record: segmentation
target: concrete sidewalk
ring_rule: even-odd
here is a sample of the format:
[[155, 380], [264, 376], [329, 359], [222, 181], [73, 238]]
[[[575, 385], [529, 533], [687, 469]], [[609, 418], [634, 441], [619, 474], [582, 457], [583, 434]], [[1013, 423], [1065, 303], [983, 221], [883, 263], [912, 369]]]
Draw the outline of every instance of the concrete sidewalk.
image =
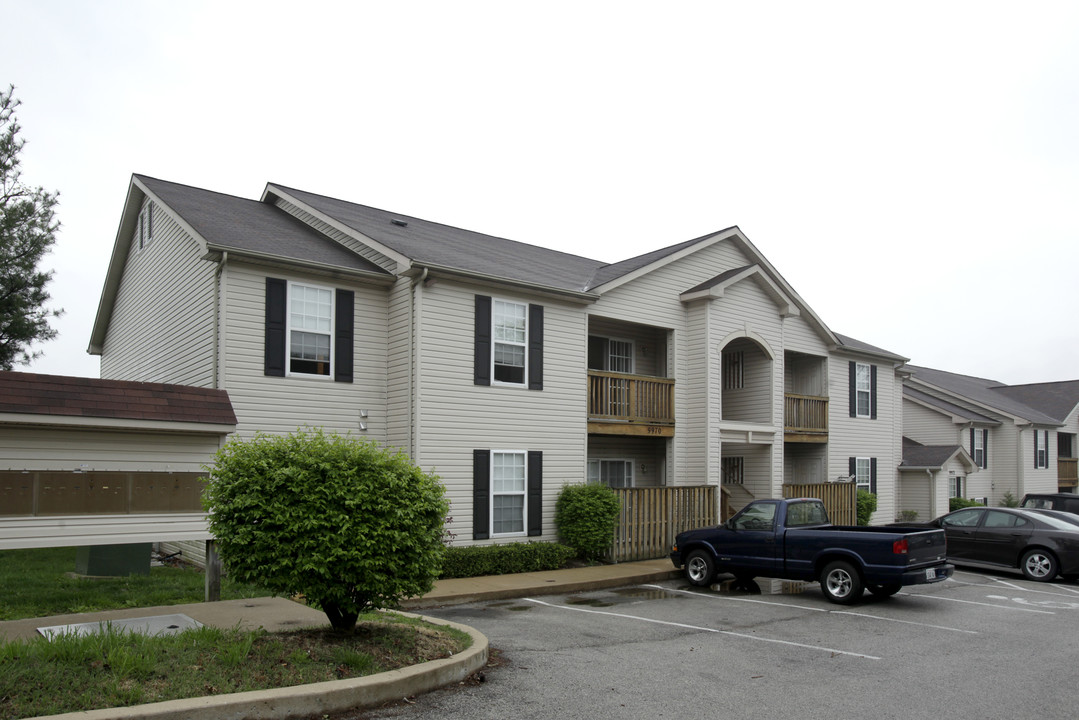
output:
[[[668, 559], [653, 560], [546, 571], [437, 581], [432, 591], [423, 597], [410, 599], [402, 603], [402, 609], [411, 610], [455, 604], [547, 594], [570, 593], [666, 579], [679, 575]], [[283, 598], [263, 597], [259, 598], [179, 605], [133, 608], [0, 622], [0, 640], [38, 638], [37, 628], [42, 627], [93, 622], [113, 622], [127, 619], [162, 615], [183, 614], [204, 625], [226, 628], [254, 629], [260, 627], [273, 631], [324, 625], [328, 620], [320, 610]]]
[[[476, 629], [429, 617], [430, 621], [453, 626], [473, 636], [472, 647], [454, 656], [403, 669], [360, 678], [273, 689], [50, 716], [54, 720], [187, 720], [195, 716], [203, 720], [224, 720], [237, 717], [256, 717], [268, 720], [373, 707], [395, 699], [416, 695], [460, 681], [487, 665], [488, 639]], [[664, 580], [679, 574], [667, 559], [558, 570], [438, 581], [430, 594], [404, 602], [402, 607], [412, 610], [470, 602], [575, 592]], [[0, 622], [0, 640], [40, 638], [38, 628], [72, 624], [113, 622], [126, 619], [182, 614], [203, 625], [225, 628], [284, 630], [329, 624], [321, 611], [287, 599], [269, 597], [192, 604], [136, 608]]]

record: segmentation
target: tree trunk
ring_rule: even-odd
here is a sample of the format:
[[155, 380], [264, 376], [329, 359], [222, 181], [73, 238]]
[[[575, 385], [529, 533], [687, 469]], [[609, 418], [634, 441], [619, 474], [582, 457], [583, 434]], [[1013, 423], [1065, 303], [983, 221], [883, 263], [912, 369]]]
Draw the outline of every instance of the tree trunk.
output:
[[338, 605], [330, 603], [323, 603], [322, 608], [328, 618], [333, 629], [342, 632], [352, 631], [355, 627], [358, 616], [358, 612], [348, 612], [341, 609]]

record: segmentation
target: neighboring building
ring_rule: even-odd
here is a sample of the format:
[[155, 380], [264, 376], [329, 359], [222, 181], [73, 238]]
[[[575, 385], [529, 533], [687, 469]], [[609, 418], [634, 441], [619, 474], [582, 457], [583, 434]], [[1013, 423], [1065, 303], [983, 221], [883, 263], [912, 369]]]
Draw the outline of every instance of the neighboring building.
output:
[[201, 500], [203, 468], [237, 425], [227, 392], [217, 389], [0, 371], [0, 549], [206, 540], [209, 536]]
[[239, 436], [317, 426], [398, 447], [445, 482], [458, 542], [554, 537], [554, 501], [562, 486], [592, 480], [618, 487], [723, 484], [734, 489], [734, 503], [781, 494], [783, 484], [851, 480], [879, 494], [878, 520], [892, 520], [901, 447], [902, 357], [832, 333], [736, 226], [613, 265], [271, 184], [258, 202], [136, 175], [132, 179], [90, 343], [104, 377], [226, 388], [236, 412]]
[[[1079, 381], [1008, 386], [1000, 382], [915, 366], [905, 367], [910, 374], [903, 388], [903, 433], [911, 441], [904, 454], [899, 494], [901, 510], [930, 510], [934, 517], [947, 511], [947, 497], [977, 498], [991, 505], [999, 504], [1008, 492], [1017, 499], [1030, 492], [1075, 492], [1077, 487], [1077, 436], [1079, 432]], [[952, 465], [941, 468], [929, 486], [919, 477], [926, 450], [918, 445], [935, 447], [938, 453], [951, 447], [963, 450], [951, 459]]]

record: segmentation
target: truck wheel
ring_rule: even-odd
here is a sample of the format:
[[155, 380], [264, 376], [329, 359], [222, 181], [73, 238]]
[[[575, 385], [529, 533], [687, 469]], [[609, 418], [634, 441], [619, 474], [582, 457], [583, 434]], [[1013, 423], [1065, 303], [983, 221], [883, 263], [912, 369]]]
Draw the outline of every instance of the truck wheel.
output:
[[1020, 562], [1020, 568], [1027, 579], [1035, 581], [1046, 582], [1051, 581], [1056, 575], [1059, 567], [1055, 556], [1042, 548], [1034, 548], [1024, 554]]
[[847, 561], [834, 561], [826, 566], [822, 572], [819, 579], [821, 587], [826, 599], [837, 604], [851, 604], [855, 602], [861, 597], [864, 587], [863, 582], [857, 570]]
[[882, 585], [873, 585], [868, 588], [873, 595], [879, 597], [889, 597], [898, 593], [902, 586], [898, 584], [884, 584]]
[[715, 564], [707, 552], [697, 550], [690, 553], [686, 561], [685, 574], [686, 578], [692, 585], [699, 586], [711, 586], [715, 573]]

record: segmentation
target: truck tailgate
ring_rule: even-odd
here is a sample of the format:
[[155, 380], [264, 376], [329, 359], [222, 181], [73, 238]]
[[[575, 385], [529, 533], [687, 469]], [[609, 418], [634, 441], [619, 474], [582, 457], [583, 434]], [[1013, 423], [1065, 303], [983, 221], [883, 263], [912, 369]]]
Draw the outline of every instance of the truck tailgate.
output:
[[907, 566], [916, 566], [942, 560], [946, 555], [946, 536], [942, 529], [925, 530], [904, 532], [907, 543]]

